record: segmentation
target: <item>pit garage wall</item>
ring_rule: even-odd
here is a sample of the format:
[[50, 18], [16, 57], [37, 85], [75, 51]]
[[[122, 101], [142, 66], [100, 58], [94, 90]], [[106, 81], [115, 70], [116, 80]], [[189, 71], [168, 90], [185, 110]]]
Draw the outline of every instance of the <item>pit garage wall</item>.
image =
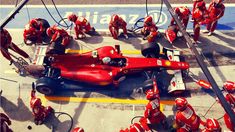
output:
[[[127, 21], [129, 30], [133, 26], [136, 21], [146, 15], [145, 5], [58, 5], [57, 7], [62, 16], [65, 17], [69, 14], [73, 12], [80, 16], [85, 16], [90, 22], [97, 30], [104, 30], [102, 31], [108, 30], [108, 25], [110, 18], [112, 14], [119, 14]], [[219, 20], [218, 30], [235, 30], [235, 21], [234, 16], [235, 8], [235, 4], [226, 4], [226, 8], [224, 17]], [[49, 15], [43, 5], [27, 5], [28, 9], [30, 18], [44, 18], [49, 21], [50, 25], [54, 25], [55, 23]], [[7, 24], [6, 28], [23, 28], [29, 20], [26, 6], [20, 12], [20, 13], [16, 15], [14, 19]], [[170, 22], [171, 17], [165, 6], [163, 4], [162, 14], [159, 21], [157, 25], [161, 29], [166, 29]], [[160, 14], [160, 10], [161, 4], [155, 5], [148, 5], [149, 14], [153, 16], [155, 23], [158, 19]], [[14, 8], [14, 6], [2, 5], [1, 4], [0, 9], [1, 14], [0, 16], [1, 22], [5, 18], [10, 11]], [[53, 5], [48, 5], [48, 8], [53, 15], [53, 17], [59, 21], [60, 18], [55, 9]], [[192, 24], [190, 21], [189, 24], [188, 29], [192, 29]], [[192, 4], [186, 4], [190, 9], [192, 9]], [[174, 5], [173, 3], [172, 7], [179, 6], [183, 5]], [[207, 6], [210, 4], [208, 2]]]

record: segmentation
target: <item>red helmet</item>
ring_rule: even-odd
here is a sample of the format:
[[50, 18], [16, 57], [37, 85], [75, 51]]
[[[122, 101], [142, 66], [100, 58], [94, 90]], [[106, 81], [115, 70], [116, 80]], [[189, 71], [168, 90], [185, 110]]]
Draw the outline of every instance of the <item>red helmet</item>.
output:
[[115, 14], [112, 16], [112, 21], [114, 22], [119, 20], [119, 16]]
[[69, 16], [67, 17], [69, 21], [75, 22], [77, 19], [78, 18], [77, 15], [73, 14], [69, 14], [71, 15], [67, 15]]
[[33, 28], [38, 28], [40, 25], [39, 21], [35, 20], [37, 19], [34, 19], [30, 20], [29, 24], [30, 22], [30, 26], [35, 27]]
[[194, 19], [198, 19], [202, 18], [203, 14], [201, 10], [197, 9], [193, 12], [192, 18], [193, 17]]
[[235, 82], [230, 81], [226, 81], [223, 85], [223, 88], [227, 90], [229, 92], [234, 92], [235, 90]]
[[140, 124], [136, 123], [135, 123], [131, 125], [130, 128], [130, 132], [144, 132], [144, 131]]
[[155, 99], [159, 97], [158, 94], [154, 93], [155, 92], [151, 89], [149, 89], [146, 93], [146, 99], [151, 100]]
[[182, 12], [183, 16], [188, 16], [190, 13], [190, 11], [188, 7], [184, 6], [183, 6], [179, 8], [181, 14]]
[[53, 27], [49, 27], [46, 32], [49, 37], [53, 35], [55, 32], [54, 28]]
[[75, 127], [77, 128], [74, 128], [72, 132], [84, 132], [84, 129], [80, 127]]
[[213, 132], [221, 132], [221, 128], [219, 123], [216, 119], [212, 119], [210, 118], [206, 120], [206, 130]]
[[147, 16], [146, 18], [145, 16], [144, 23], [152, 23], [153, 21], [153, 20], [152, 16]]
[[196, 4], [196, 8], [200, 8], [201, 9], [205, 8], [205, 2], [203, 1], [201, 1]]
[[36, 106], [41, 106], [41, 102], [40, 98], [36, 98], [32, 100], [31, 100], [30, 104], [31, 108], [32, 108]]
[[187, 100], [184, 98], [176, 98], [175, 101], [176, 109], [179, 110], [184, 110], [188, 104]]

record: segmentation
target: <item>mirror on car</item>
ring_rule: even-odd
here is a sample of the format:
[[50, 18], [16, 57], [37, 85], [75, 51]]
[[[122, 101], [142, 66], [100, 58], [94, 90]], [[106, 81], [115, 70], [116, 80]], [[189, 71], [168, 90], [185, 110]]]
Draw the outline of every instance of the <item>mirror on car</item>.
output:
[[92, 52], [92, 56], [93, 58], [97, 58], [98, 57], [98, 53], [97, 50], [93, 50]]

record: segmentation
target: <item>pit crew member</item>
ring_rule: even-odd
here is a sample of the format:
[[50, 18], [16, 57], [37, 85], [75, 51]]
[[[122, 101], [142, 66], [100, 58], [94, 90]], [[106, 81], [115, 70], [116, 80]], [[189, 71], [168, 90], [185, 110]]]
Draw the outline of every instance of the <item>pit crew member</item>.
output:
[[197, 40], [199, 39], [200, 31], [200, 26], [201, 22], [203, 22], [207, 16], [208, 14], [206, 9], [206, 5], [204, 1], [202, 0], [195, 0], [193, 6], [192, 17], [193, 21], [194, 35], [193, 37], [195, 42], [197, 43], [201, 43]]
[[[138, 123], [135, 123], [131, 125], [129, 129], [127, 128], [125, 130], [120, 130], [119, 132], [148, 132], [148, 131], [145, 131], [142, 125]], [[150, 131], [149, 132], [150, 132]]]
[[[223, 86], [223, 88], [228, 92], [226, 93], [225, 94], [225, 98], [227, 101], [231, 106], [234, 113], [235, 115], [235, 82], [230, 81], [226, 81]], [[229, 130], [233, 131], [233, 127], [234, 125], [231, 121], [229, 116], [226, 112], [224, 115], [224, 121], [226, 125], [226, 126]]]
[[[184, 6], [179, 6], [181, 7], [177, 7], [174, 9], [175, 15], [176, 13], [178, 17], [183, 25], [184, 25], [185, 29], [186, 29], [188, 24], [189, 18], [189, 17], [191, 13], [188, 7]], [[176, 23], [173, 17], [171, 20], [170, 26], [171, 25], [176, 25]]]
[[212, 34], [216, 28], [217, 26], [218, 20], [223, 16], [225, 11], [225, 7], [223, 3], [223, 0], [213, 0], [210, 4], [208, 8], [209, 17], [210, 21], [207, 25], [207, 31], [203, 32], [206, 33], [208, 33], [208, 36], [212, 35]]
[[143, 39], [145, 40], [147, 39], [149, 43], [151, 42], [155, 42], [158, 35], [158, 28], [154, 22], [152, 16], [146, 16], [144, 20], [144, 24], [142, 30], [141, 28], [141, 32], [144, 37]]
[[183, 132], [198, 131], [201, 122], [202, 122], [200, 118], [195, 112], [191, 105], [189, 104], [185, 98], [176, 98], [175, 101], [176, 109], [177, 109], [175, 117], [175, 120], [172, 127], [177, 129], [177, 132]]
[[219, 123], [216, 119], [212, 119], [210, 118], [206, 120], [205, 127], [202, 131], [201, 129], [201, 132], [221, 132], [221, 128]]
[[114, 39], [118, 39], [119, 33], [119, 29], [123, 29], [123, 33], [126, 39], [128, 39], [127, 30], [126, 25], [127, 27], [127, 23], [123, 20], [124, 19], [116, 14], [113, 14], [109, 23], [109, 30], [111, 34]]
[[[150, 125], [158, 125], [160, 123], [162, 124], [164, 129], [167, 129], [168, 127], [167, 120], [166, 122], [166, 117], [160, 110], [160, 100], [159, 93], [156, 82], [154, 79], [153, 84], [153, 89], [149, 89], [146, 93], [146, 97], [149, 101], [145, 108], [144, 117], [141, 119], [140, 120], [141, 123], [145, 129], [146, 130], [151, 130], [148, 127]], [[148, 126], [146, 126], [147, 124]]]
[[77, 15], [73, 14], [72, 14], [68, 16], [68, 20], [74, 23], [75, 25], [74, 29], [75, 31], [76, 36], [75, 39], [81, 39], [86, 37], [85, 33], [88, 34], [90, 34], [95, 31], [95, 29], [93, 26], [92, 28], [88, 20], [84, 17], [80, 16], [78, 17]]
[[43, 124], [43, 123], [50, 114], [54, 111], [52, 107], [49, 106], [45, 107], [43, 106], [41, 101], [39, 97], [38, 99], [35, 94], [36, 94], [35, 88], [34, 87], [31, 91], [31, 95], [30, 106], [32, 109], [32, 113], [34, 117], [34, 121], [36, 125], [40, 125]]
[[61, 44], [65, 47], [69, 45], [72, 37], [63, 29], [59, 29], [58, 27], [54, 26], [49, 28], [48, 28], [46, 32], [49, 37], [51, 37], [51, 39], [50, 43], [55, 42], [57, 42]]
[[9, 49], [10, 49], [19, 54], [25, 58], [26, 58], [30, 59], [28, 54], [24, 51], [20, 49], [17, 45], [12, 42], [12, 38], [8, 31], [6, 29], [2, 29], [1, 32], [1, 44], [0, 42], [1, 51], [2, 55], [8, 60], [10, 61], [10, 65], [11, 64], [15, 61], [11, 58], [11, 56], [8, 50]]

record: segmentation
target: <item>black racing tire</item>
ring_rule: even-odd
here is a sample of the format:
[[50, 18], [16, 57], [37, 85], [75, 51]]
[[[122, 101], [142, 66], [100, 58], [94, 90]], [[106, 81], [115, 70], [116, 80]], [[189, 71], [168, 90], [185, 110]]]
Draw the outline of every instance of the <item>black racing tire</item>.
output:
[[160, 46], [156, 43], [148, 43], [141, 45], [141, 51], [142, 55], [146, 57], [147, 58], [158, 58], [160, 54]]
[[59, 85], [59, 81], [56, 80], [52, 78], [48, 77], [43, 77], [39, 79], [36, 81], [36, 90], [41, 93], [45, 95], [51, 95], [55, 94], [56, 90], [57, 87], [58, 89]]
[[153, 80], [151, 79], [149, 79], [145, 81], [144, 82], [142, 86], [144, 94], [145, 93], [150, 89], [154, 88], [153, 87]]

